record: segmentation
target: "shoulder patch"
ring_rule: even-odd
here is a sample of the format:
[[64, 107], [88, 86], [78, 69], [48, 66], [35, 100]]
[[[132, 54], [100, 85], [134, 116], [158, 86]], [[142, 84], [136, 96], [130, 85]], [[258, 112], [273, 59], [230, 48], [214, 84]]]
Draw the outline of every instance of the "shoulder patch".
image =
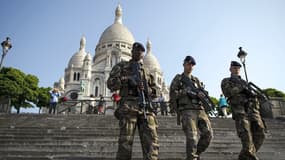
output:
[[176, 74], [176, 77], [175, 75], [174, 80], [179, 80], [180, 81], [182, 77], [182, 74]]

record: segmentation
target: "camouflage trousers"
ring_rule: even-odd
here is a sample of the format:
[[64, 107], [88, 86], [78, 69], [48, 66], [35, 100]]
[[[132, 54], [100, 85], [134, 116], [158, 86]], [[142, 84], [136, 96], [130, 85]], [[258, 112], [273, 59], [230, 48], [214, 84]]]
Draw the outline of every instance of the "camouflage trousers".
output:
[[[265, 129], [264, 124], [260, 116], [250, 116], [251, 118], [248, 118], [248, 117], [242, 114], [240, 115], [236, 115], [235, 117], [235, 121], [237, 133], [242, 143], [242, 149], [239, 156], [239, 160], [258, 160], [256, 153], [260, 148], [264, 141], [265, 137]], [[253, 118], [251, 117], [255, 117], [256, 118]]]
[[157, 130], [157, 121], [155, 115], [152, 113], [148, 113], [146, 114], [147, 120], [145, 120], [143, 112], [139, 111], [140, 110], [135, 109], [137, 104], [132, 102], [130, 102], [119, 106], [118, 110], [122, 109], [124, 113], [124, 115], [119, 119], [120, 132], [118, 144], [118, 150], [116, 158], [118, 160], [131, 160], [132, 156], [132, 147], [136, 128], [138, 127], [138, 130], [142, 146], [143, 156], [143, 160], [157, 160], [158, 158], [158, 150], [159, 150]]
[[264, 141], [265, 137], [265, 125], [261, 117], [259, 110], [259, 103], [256, 98], [251, 98], [249, 99], [235, 99], [231, 100], [231, 105], [233, 113], [233, 119], [235, 120], [236, 130], [242, 144], [242, 148], [240, 153], [239, 156], [239, 160], [258, 160], [256, 153], [260, 148]]
[[[204, 152], [208, 147], [210, 143], [213, 136], [213, 133], [210, 122], [207, 115], [204, 110], [185, 110], [181, 112], [181, 116], [182, 128], [186, 136], [186, 148], [187, 160], [197, 160], [202, 152]], [[198, 140], [198, 128], [200, 133], [200, 137]]]

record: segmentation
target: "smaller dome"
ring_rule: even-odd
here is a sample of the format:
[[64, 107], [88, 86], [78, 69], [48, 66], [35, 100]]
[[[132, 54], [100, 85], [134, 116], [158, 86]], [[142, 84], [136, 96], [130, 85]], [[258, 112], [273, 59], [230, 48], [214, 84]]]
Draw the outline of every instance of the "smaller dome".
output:
[[61, 85], [63, 83], [64, 85], [65, 82], [64, 77], [61, 77], [59, 81]]
[[91, 61], [92, 57], [91, 59], [91, 54], [90, 53], [86, 53], [88, 54], [86, 55], [84, 60], [87, 61], [85, 60]]
[[82, 36], [81, 40], [80, 41], [80, 50], [85, 49], [86, 45], [86, 40], [85, 36]]
[[77, 68], [78, 67], [82, 67], [84, 59], [86, 56], [86, 52], [78, 51], [80, 52], [77, 52], [73, 55], [68, 64], [69, 68], [70, 67], [72, 66]]
[[83, 61], [85, 57], [88, 54], [85, 51], [86, 40], [84, 36], [83, 35], [80, 41], [80, 47], [79, 51], [74, 54], [71, 58], [68, 65], [70, 67], [82, 67], [83, 63]]
[[150, 71], [155, 70], [161, 71], [160, 67], [160, 63], [159, 65], [157, 58], [152, 54], [151, 49], [151, 43], [149, 39], [147, 42], [146, 49], [147, 47], [147, 52], [145, 56], [144, 57], [143, 62], [145, 67], [146, 65], [147, 69], [148, 67]]
[[59, 86], [58, 86], [61, 91], [65, 89], [64, 88], [65, 82], [64, 77], [61, 77], [59, 81]]

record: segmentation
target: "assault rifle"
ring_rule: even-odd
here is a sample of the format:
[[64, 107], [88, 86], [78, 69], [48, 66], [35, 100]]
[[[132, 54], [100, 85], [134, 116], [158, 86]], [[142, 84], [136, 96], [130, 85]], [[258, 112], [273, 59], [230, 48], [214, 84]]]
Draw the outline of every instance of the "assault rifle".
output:
[[251, 82], [249, 82], [248, 85], [249, 90], [250, 90], [255, 94], [256, 94], [258, 99], [262, 102], [270, 101], [269, 100], [269, 98], [258, 86]]
[[244, 89], [245, 94], [249, 95], [247, 96], [257, 97], [261, 102], [265, 102], [269, 101], [269, 98], [258, 86], [251, 82], [248, 83], [242, 80], [242, 79], [230, 77], [232, 78], [230, 80], [233, 82], [240, 84], [245, 90]]
[[[198, 98], [202, 103], [204, 108], [207, 113], [214, 114], [215, 116], [214, 109], [215, 105], [214, 103], [208, 95], [208, 92], [201, 87], [195, 87], [192, 81], [189, 77], [187, 77], [184, 75], [182, 75], [182, 80], [181, 78], [182, 83], [183, 83], [187, 86], [186, 90], [187, 94], [190, 98]], [[198, 96], [199, 91], [200, 92], [202, 92], [205, 96], [202, 98]]]
[[244, 89], [245, 94], [246, 94], [250, 97], [255, 97], [259, 100], [260, 104], [260, 108], [261, 120], [263, 121], [265, 128], [265, 130], [267, 130], [267, 126], [264, 119], [265, 115], [263, 111], [262, 110], [262, 106], [261, 104], [268, 102], [269, 106], [271, 107], [274, 105], [268, 101], [270, 100], [269, 98], [258, 86], [251, 82], [246, 83], [248, 82], [241, 80], [243, 79], [235, 78], [231, 77], [230, 80], [231, 81], [235, 83], [237, 83], [241, 85]]
[[[152, 101], [148, 93], [149, 90], [148, 87], [147, 81], [146, 81], [144, 73], [143, 72], [144, 77], [142, 77], [140, 72], [141, 68], [139, 63], [131, 63], [130, 68], [131, 66], [132, 76], [128, 78], [131, 84], [132, 82], [131, 86], [136, 86], [139, 98], [139, 102], [138, 103], [140, 107], [141, 107], [143, 111], [144, 117], [145, 122], [147, 123], [147, 119], [146, 112], [147, 109], [153, 109], [152, 102]], [[139, 85], [141, 84], [142, 82], [143, 86], [144, 89], [142, 90]]]

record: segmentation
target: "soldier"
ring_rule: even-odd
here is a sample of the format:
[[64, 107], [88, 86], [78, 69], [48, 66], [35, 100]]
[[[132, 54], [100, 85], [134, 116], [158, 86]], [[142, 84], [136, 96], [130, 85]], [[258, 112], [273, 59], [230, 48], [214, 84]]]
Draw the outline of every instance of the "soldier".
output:
[[223, 79], [221, 83], [221, 87], [224, 94], [228, 99], [229, 104], [232, 108], [233, 118], [235, 121], [237, 133], [242, 143], [242, 149], [239, 155], [239, 160], [258, 160], [256, 153], [262, 145], [265, 138], [265, 129], [264, 124], [261, 118], [259, 110], [259, 104], [258, 100], [255, 95], [250, 92], [247, 87], [247, 82], [240, 78], [240, 72], [241, 64], [235, 61], [232, 61], [230, 67], [231, 77]]
[[158, 95], [155, 83], [153, 78], [143, 66], [141, 59], [142, 60], [145, 49], [141, 43], [135, 42], [132, 47], [132, 59], [127, 62], [122, 61], [113, 67], [110, 73], [109, 79], [107, 81], [107, 86], [111, 91], [115, 91], [119, 90], [119, 93], [121, 97], [118, 108], [115, 111], [114, 116], [119, 120], [120, 132], [118, 150], [116, 158], [118, 160], [130, 160], [132, 156], [132, 147], [136, 128], [138, 127], [139, 134], [142, 146], [143, 156], [144, 160], [158, 160], [158, 151], [159, 147], [158, 143], [157, 126], [157, 122], [156, 117], [152, 109], [151, 104], [151, 100], [149, 95]]
[[[210, 122], [204, 108], [201, 104], [199, 98], [203, 98], [206, 96], [202, 91], [197, 92], [193, 90], [189, 90], [189, 86], [181, 79], [186, 79], [190, 81], [195, 87], [199, 88], [203, 87], [202, 83], [198, 79], [191, 74], [194, 67], [196, 63], [193, 57], [187, 55], [183, 64], [184, 68], [184, 72], [181, 74], [177, 74], [172, 81], [170, 88], [170, 94], [171, 112], [176, 110], [178, 118], [178, 123], [182, 122], [182, 128], [186, 136], [186, 146], [187, 160], [199, 160], [201, 153], [205, 151], [209, 145], [213, 135], [213, 133]], [[200, 132], [200, 138], [198, 141], [198, 128]], [[181, 119], [179, 118], [181, 114]]]

